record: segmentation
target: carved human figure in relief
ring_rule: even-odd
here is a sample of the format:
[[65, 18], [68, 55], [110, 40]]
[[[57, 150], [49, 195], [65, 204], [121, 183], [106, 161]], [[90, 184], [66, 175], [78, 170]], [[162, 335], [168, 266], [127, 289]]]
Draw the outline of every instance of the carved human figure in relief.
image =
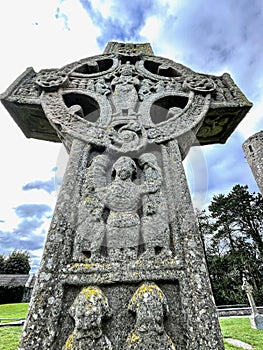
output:
[[[106, 175], [106, 168], [109, 161], [105, 156], [99, 156], [95, 158], [94, 171], [95, 174], [94, 178], [97, 194], [104, 206], [110, 210], [106, 225], [106, 236], [108, 255], [117, 257], [122, 250], [127, 257], [137, 258], [138, 247], [141, 242], [140, 235], [140, 218], [138, 214], [138, 210], [141, 206], [143, 196], [152, 193], [154, 193], [160, 189], [162, 182], [162, 177], [161, 173], [156, 174], [154, 179], [147, 178], [143, 182], [138, 184], [133, 181], [137, 173], [137, 167], [133, 159], [122, 155], [112, 166], [112, 175], [115, 179], [105, 186], [105, 182], [102, 186], [99, 182]], [[146, 157], [142, 165], [143, 170], [148, 165]]]
[[[155, 155], [150, 153], [144, 153], [137, 161], [143, 171], [138, 180], [136, 163], [132, 158], [125, 156], [120, 156], [111, 167], [109, 156], [101, 155], [94, 158], [88, 170], [85, 185], [83, 198], [81, 202], [79, 212], [80, 224], [76, 231], [74, 260], [83, 260], [83, 254], [96, 260], [100, 255], [101, 248], [105, 244], [108, 257], [114, 260], [122, 260], [125, 255], [126, 259], [135, 260], [138, 256], [138, 248], [143, 242], [146, 250], [144, 256], [148, 258], [158, 254], [170, 255], [169, 244], [170, 243], [167, 213], [162, 191], [162, 174]], [[142, 206], [142, 220], [138, 214]], [[109, 181], [109, 174], [113, 180]]]
[[[142, 257], [152, 258], [158, 256], [163, 258], [171, 255], [170, 244], [170, 230], [168, 224], [168, 212], [166, 203], [164, 199], [162, 187], [161, 186], [155, 191], [151, 191], [143, 197], [143, 213], [141, 225], [143, 241], [145, 246], [145, 252]], [[139, 160], [139, 164], [143, 169], [143, 179], [148, 185], [150, 191], [151, 186], [155, 186], [155, 183], [159, 181], [162, 177], [161, 169], [158, 164], [157, 159], [153, 153], [144, 153]]]
[[137, 171], [135, 162], [130, 157], [120, 157], [113, 165], [112, 172], [115, 177], [112, 183], [102, 190], [104, 192], [103, 199], [104, 206], [110, 209], [110, 212], [107, 221], [106, 235], [108, 252], [112, 254], [118, 253], [119, 248], [124, 249], [126, 254], [131, 254], [131, 257], [136, 258], [137, 254], [137, 250], [139, 243], [140, 219], [137, 211], [140, 206], [141, 197], [144, 193], [145, 189], [137, 185], [133, 182], [133, 178], [136, 174]]
[[129, 63], [131, 62], [127, 62], [121, 66], [120, 72], [120, 76], [115, 76], [112, 81], [111, 84], [114, 90], [113, 95], [113, 101], [116, 111], [114, 115], [120, 117], [125, 117], [136, 114], [135, 112], [135, 108], [138, 101], [138, 94], [136, 88], [140, 85], [140, 81], [137, 77], [133, 76], [135, 70], [134, 66]]
[[104, 206], [110, 210], [106, 225], [106, 236], [108, 255], [116, 258], [121, 257], [122, 252], [128, 257], [136, 260], [138, 247], [140, 243], [140, 218], [138, 214], [138, 210], [141, 206], [142, 195], [157, 191], [161, 184], [161, 177], [153, 184], [147, 183], [137, 184], [133, 181], [137, 172], [137, 168], [135, 163], [130, 157], [122, 156], [112, 165], [112, 175], [115, 179], [105, 186], [100, 186], [100, 180], [106, 172], [106, 168], [109, 160], [103, 156], [99, 156], [95, 158], [94, 170], [95, 174], [94, 178], [95, 184], [97, 181], [97, 194]]
[[124, 348], [126, 350], [150, 350], [148, 349], [157, 350], [176, 350], [175, 344], [165, 331], [164, 326], [164, 318], [169, 312], [168, 304], [165, 296], [161, 289], [154, 283], [146, 282], [137, 289], [130, 301], [128, 308], [131, 311], [136, 314], [136, 319], [134, 328], [129, 335], [126, 341]]
[[78, 294], [69, 310], [69, 314], [74, 320], [75, 324], [73, 332], [69, 336], [61, 350], [111, 350], [113, 349], [110, 341], [102, 331], [102, 320], [110, 315], [110, 308], [106, 297], [100, 288], [93, 286], [83, 288], [79, 294]]
[[87, 258], [91, 258], [94, 260], [101, 260], [101, 248], [105, 234], [105, 224], [102, 217], [104, 208], [104, 206], [96, 194], [95, 189], [93, 165], [91, 165], [87, 170], [82, 191], [82, 198], [79, 204], [78, 217], [78, 222], [76, 228], [76, 232], [74, 244], [73, 260], [79, 262], [83, 261]]

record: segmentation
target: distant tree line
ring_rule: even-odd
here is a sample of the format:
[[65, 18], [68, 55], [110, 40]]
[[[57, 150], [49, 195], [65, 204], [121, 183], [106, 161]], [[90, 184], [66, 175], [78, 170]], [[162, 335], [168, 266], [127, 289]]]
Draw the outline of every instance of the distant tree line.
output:
[[16, 249], [7, 256], [0, 254], [0, 274], [28, 274], [31, 268], [30, 265], [30, 257], [28, 252], [27, 251], [23, 251], [17, 250]]
[[242, 288], [242, 277], [245, 273], [253, 288], [253, 294], [258, 305], [263, 305], [263, 199], [260, 193], [250, 193], [247, 186], [235, 185], [227, 195], [221, 194], [214, 196], [208, 208], [208, 211], [197, 211], [197, 216], [200, 230], [205, 247], [207, 263], [216, 304], [219, 305], [225, 304], [248, 303], [246, 295]]
[[[14, 275], [19, 274], [28, 274], [30, 270], [30, 257], [27, 251], [14, 250], [10, 254], [6, 256], [0, 253], [0, 274], [10, 274]], [[17, 286], [9, 285], [4, 285], [0, 284], [0, 304], [12, 303], [16, 303], [21, 302], [24, 293], [25, 287], [24, 285], [15, 285]]]

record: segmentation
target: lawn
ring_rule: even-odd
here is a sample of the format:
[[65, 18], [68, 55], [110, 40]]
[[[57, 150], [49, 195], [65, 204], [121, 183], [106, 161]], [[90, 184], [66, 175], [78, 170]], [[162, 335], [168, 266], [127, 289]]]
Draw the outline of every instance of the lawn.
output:
[[28, 308], [28, 303], [20, 303], [18, 304], [4, 304], [0, 305], [0, 318], [25, 318]]
[[[261, 331], [250, 328], [250, 323], [248, 318], [221, 318], [220, 323], [222, 331], [224, 338], [232, 338], [240, 340], [253, 346], [253, 350], [263, 350], [263, 330]], [[19, 338], [22, 331], [22, 327], [21, 326], [17, 327], [0, 327], [0, 350], [17, 350]], [[22, 318], [26, 316], [28, 305], [27, 303], [22, 303], [18, 304], [8, 304], [0, 305], [0, 318]], [[242, 348], [233, 346], [225, 342], [225, 350], [241, 350]]]
[[[221, 318], [220, 323], [222, 331], [224, 338], [232, 338], [240, 340], [253, 346], [253, 350], [263, 350], [263, 330], [257, 330], [251, 328], [249, 319], [244, 317], [245, 318]], [[233, 346], [225, 342], [225, 350], [243, 349], [242, 348]]]
[[[1, 327], [0, 330], [0, 350], [16, 350], [18, 346], [19, 339], [22, 331], [22, 326], [17, 326], [15, 327]], [[28, 303], [20, 303], [18, 304], [6, 304], [0, 305], [0, 318], [25, 318], [28, 308]]]
[[3, 350], [15, 350], [18, 348], [18, 344], [19, 340], [22, 330], [22, 326], [16, 326], [14, 327], [1, 327], [0, 330], [0, 349]]

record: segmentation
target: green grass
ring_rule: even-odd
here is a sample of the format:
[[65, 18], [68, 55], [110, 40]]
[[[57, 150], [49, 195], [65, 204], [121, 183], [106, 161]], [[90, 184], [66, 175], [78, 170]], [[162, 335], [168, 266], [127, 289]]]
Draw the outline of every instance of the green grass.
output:
[[[224, 338], [232, 338], [240, 340], [253, 346], [254, 350], [263, 350], [263, 331], [252, 329], [248, 318], [221, 318], [220, 323], [221, 327]], [[18, 346], [19, 339], [22, 331], [22, 327], [4, 327], [0, 328], [0, 350], [16, 350]], [[22, 303], [18, 304], [8, 304], [0, 305], [0, 318], [24, 318], [26, 315], [28, 307], [28, 303]], [[239, 350], [243, 348], [233, 346], [225, 342], [225, 350]]]
[[[15, 327], [1, 327], [0, 330], [0, 350], [16, 350], [18, 346], [19, 339], [22, 331], [22, 326], [17, 326]], [[28, 303], [21, 303], [17, 304], [6, 304], [0, 305], [0, 318], [25, 318], [27, 313], [28, 307]]]
[[17, 304], [4, 304], [0, 305], [0, 318], [25, 318], [27, 313], [28, 307], [28, 303], [21, 303]]
[[22, 332], [22, 326], [17, 326], [15, 327], [1, 327], [0, 330], [0, 349], [3, 350], [17, 350], [20, 336]]
[[[263, 330], [257, 330], [251, 328], [249, 318], [224, 318], [220, 319], [220, 323], [224, 339], [225, 338], [232, 338], [240, 340], [253, 346], [253, 350], [263, 350]], [[225, 350], [243, 349], [242, 348], [233, 346], [225, 342]]]

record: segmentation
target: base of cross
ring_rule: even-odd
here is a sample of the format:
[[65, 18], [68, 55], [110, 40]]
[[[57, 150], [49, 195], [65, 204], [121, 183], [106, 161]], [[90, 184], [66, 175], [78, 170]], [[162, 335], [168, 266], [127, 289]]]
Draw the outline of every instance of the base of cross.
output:
[[263, 330], [263, 316], [259, 314], [252, 314], [250, 317], [250, 323], [252, 328], [260, 330]]

